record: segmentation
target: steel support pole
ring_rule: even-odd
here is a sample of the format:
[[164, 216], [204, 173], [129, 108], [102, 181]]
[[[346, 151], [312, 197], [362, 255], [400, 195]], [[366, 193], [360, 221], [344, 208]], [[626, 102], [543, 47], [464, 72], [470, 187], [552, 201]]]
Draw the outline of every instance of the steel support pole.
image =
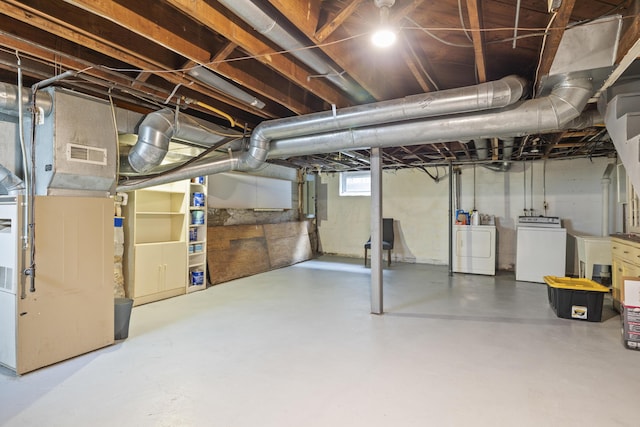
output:
[[453, 210], [453, 168], [451, 160], [449, 163], [449, 168], [448, 172], [449, 176], [449, 201], [448, 220], [449, 240], [448, 251], [448, 256], [449, 276], [453, 276], [452, 256], [453, 246], [453, 220], [454, 215]]
[[382, 240], [382, 169], [381, 148], [372, 148], [370, 156], [371, 188], [371, 314], [383, 314], [383, 295]]

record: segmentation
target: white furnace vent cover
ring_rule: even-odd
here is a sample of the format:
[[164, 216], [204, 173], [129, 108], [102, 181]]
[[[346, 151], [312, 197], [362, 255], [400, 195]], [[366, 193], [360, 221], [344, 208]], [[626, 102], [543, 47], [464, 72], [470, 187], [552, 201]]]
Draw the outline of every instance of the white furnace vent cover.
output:
[[107, 150], [103, 148], [99, 148], [69, 143], [67, 145], [67, 160], [98, 165], [107, 165]]

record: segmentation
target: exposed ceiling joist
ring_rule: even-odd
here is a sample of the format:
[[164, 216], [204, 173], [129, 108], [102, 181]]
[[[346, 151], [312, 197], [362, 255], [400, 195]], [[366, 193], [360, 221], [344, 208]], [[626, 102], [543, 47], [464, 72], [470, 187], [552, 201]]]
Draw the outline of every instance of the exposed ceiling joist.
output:
[[466, 2], [470, 25], [471, 35], [474, 48], [475, 61], [478, 78], [478, 83], [482, 83], [487, 81], [487, 74], [485, 58], [485, 46], [483, 29], [481, 5], [479, 0], [467, 0]]
[[[370, 46], [369, 37], [380, 21], [380, 11], [372, 0], [251, 0], [253, 5], [275, 20], [307, 49], [313, 49], [330, 67], [363, 89], [361, 93], [345, 93], [340, 87], [323, 78], [290, 53], [285, 52], [262, 31], [258, 31], [216, 0], [171, 0], [148, 2], [77, 0], [0, 0], [0, 79], [15, 84], [15, 51], [20, 52], [26, 86], [68, 69], [85, 71], [78, 77], [61, 82], [65, 87], [102, 97], [112, 96], [118, 104], [142, 113], [179, 103], [191, 114], [224, 125], [222, 118], [195, 103], [185, 104], [188, 98], [222, 111], [253, 130], [262, 120], [320, 112], [375, 100], [393, 100], [422, 93], [463, 87], [515, 73], [534, 83], [538, 64], [541, 78], [548, 72], [566, 25], [584, 24], [607, 14], [622, 13], [624, 17], [617, 66], [605, 84], [612, 85], [640, 52], [640, 0], [609, 0], [587, 1], [563, 0], [542, 49], [544, 30], [551, 18], [544, 1], [522, 0], [518, 16], [518, 41], [512, 49], [516, 1], [446, 0], [430, 2], [423, 0], [396, 0], [390, 11], [390, 22], [398, 28], [400, 44], [388, 50], [377, 50]], [[514, 160], [614, 155], [615, 150], [609, 139], [595, 136], [604, 129], [595, 126], [576, 132], [521, 136], [514, 139]], [[410, 147], [384, 148], [384, 168], [406, 168], [452, 163], [460, 164], [480, 161], [474, 144], [447, 141]], [[353, 150], [354, 159], [336, 152], [311, 156], [299, 156], [273, 162], [317, 171], [367, 169], [368, 151]], [[186, 69], [203, 64], [233, 84], [266, 103], [262, 111], [189, 76]], [[500, 158], [501, 146], [494, 141], [485, 162]]]
[[322, 26], [319, 30], [315, 32], [314, 37], [318, 42], [322, 42], [330, 35], [349, 17], [350, 17], [365, 0], [352, 0], [350, 4], [342, 9], [335, 17]]
[[[347, 72], [352, 78], [377, 100], [391, 99], [388, 86], [378, 84], [381, 77], [378, 70], [368, 68], [366, 63], [363, 63], [354, 53], [361, 50], [362, 42], [360, 39], [366, 34], [356, 34], [344, 33], [338, 34], [338, 31], [334, 31], [324, 39], [323, 43], [318, 46], [322, 51], [335, 61], [337, 65]], [[284, 16], [285, 16], [310, 39], [313, 40], [315, 36], [315, 30], [309, 31], [306, 26], [307, 20], [299, 14], [289, 14], [289, 2], [282, 0], [269, 0], [272, 5]], [[378, 17], [376, 7], [371, 17], [377, 21]], [[357, 37], [351, 40], [350, 37]]]
[[551, 18], [554, 19], [550, 27], [544, 43], [544, 49], [542, 53], [539, 67], [537, 75], [539, 81], [534, 83], [539, 85], [541, 77], [547, 75], [549, 72], [556, 54], [566, 27], [570, 20], [575, 4], [576, 0], [563, 0], [561, 5]]

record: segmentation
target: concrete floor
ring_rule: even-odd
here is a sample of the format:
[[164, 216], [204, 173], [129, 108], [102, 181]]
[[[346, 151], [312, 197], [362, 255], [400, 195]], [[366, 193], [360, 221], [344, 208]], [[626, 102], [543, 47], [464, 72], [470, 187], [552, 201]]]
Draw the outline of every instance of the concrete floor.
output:
[[640, 353], [622, 348], [619, 319], [606, 299], [602, 323], [558, 319], [548, 305], [545, 285], [513, 281], [513, 274], [504, 273], [494, 277], [457, 274], [449, 279], [446, 266], [395, 264], [385, 271], [385, 316], [370, 315], [369, 270], [356, 259], [325, 257], [298, 265], [220, 285], [204, 291], [134, 308], [129, 338], [115, 345], [17, 378], [8, 370], [0, 370], [0, 426], [279, 426], [306, 426], [639, 426], [637, 415]]

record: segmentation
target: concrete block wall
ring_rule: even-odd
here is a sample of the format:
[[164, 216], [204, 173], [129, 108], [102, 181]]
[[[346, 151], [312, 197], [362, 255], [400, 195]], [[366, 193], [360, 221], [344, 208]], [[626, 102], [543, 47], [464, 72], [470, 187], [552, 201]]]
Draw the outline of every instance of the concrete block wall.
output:
[[[602, 176], [607, 164], [614, 159], [598, 158], [590, 159], [558, 160], [514, 163], [508, 172], [496, 172], [476, 165], [474, 186], [474, 166], [463, 166], [460, 177], [460, 209], [469, 210], [475, 207], [481, 213], [495, 216], [498, 233], [498, 269], [513, 270], [515, 262], [517, 216], [524, 214], [524, 208], [533, 209], [533, 215], [559, 216], [568, 233], [600, 235], [602, 215]], [[448, 264], [448, 214], [449, 186], [447, 168], [439, 167], [437, 171], [442, 179], [437, 183], [421, 170], [384, 171], [383, 176], [383, 216], [396, 219], [396, 248], [392, 254], [396, 260], [408, 262]], [[339, 197], [339, 174], [321, 174], [318, 186], [318, 224], [320, 248], [323, 252], [354, 257], [363, 257], [363, 245], [370, 235], [370, 197]], [[616, 203], [616, 176], [611, 179], [609, 213], [611, 233], [622, 231], [622, 207]], [[431, 168], [432, 175], [437, 168]]]

